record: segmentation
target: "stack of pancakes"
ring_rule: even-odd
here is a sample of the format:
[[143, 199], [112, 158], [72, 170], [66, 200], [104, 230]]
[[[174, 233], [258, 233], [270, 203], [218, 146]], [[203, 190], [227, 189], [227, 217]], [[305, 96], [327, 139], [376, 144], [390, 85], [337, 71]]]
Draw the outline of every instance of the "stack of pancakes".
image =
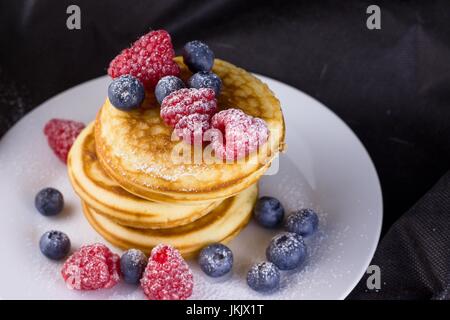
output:
[[[72, 185], [81, 199], [85, 216], [98, 233], [111, 243], [123, 249], [136, 248], [148, 252], [159, 243], [174, 245], [184, 256], [192, 256], [208, 244], [216, 242], [228, 242], [249, 222], [253, 206], [257, 198], [257, 181], [270, 165], [272, 160], [284, 146], [284, 121], [279, 102], [267, 86], [248, 72], [229, 63], [216, 59], [213, 70], [222, 79], [223, 85], [218, 101], [219, 109], [238, 108], [248, 114], [265, 120], [270, 131], [268, 142], [263, 147], [265, 152], [255, 152], [243, 161], [228, 163], [209, 163], [194, 161], [174, 161], [174, 157], [185, 142], [172, 139], [172, 128], [165, 125], [159, 115], [160, 109], [153, 95], [149, 92], [143, 104], [137, 111], [124, 112], [113, 107], [107, 99], [98, 113], [96, 120], [85, 128], [72, 146], [68, 159], [68, 171]], [[191, 74], [180, 58], [175, 58], [181, 69], [181, 78], [186, 81]]]

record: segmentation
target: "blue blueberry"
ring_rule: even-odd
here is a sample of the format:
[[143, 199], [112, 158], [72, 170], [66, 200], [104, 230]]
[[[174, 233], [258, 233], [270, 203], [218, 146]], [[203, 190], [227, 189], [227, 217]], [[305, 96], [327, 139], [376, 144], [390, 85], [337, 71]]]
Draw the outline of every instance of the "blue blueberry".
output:
[[233, 264], [233, 255], [231, 250], [226, 246], [217, 242], [216, 244], [212, 244], [202, 249], [199, 255], [198, 263], [205, 274], [212, 277], [219, 277], [224, 275], [229, 272], [232, 268]]
[[186, 87], [183, 81], [179, 78], [175, 76], [165, 76], [159, 80], [155, 88], [155, 96], [159, 104], [161, 104], [164, 98], [173, 92], [179, 90]]
[[184, 62], [192, 72], [205, 71], [209, 71], [212, 69], [214, 62], [214, 54], [212, 50], [204, 43], [197, 40], [186, 43], [183, 49], [183, 58]]
[[43, 234], [40, 239], [39, 244], [40, 249], [43, 254], [48, 258], [54, 260], [59, 260], [65, 257], [69, 253], [71, 245], [70, 240], [66, 234], [62, 232], [53, 230], [52, 231], [48, 231]]
[[267, 259], [273, 263], [281, 270], [290, 270], [295, 268], [301, 265], [304, 261], [306, 257], [306, 247], [304, 243], [303, 238], [299, 235], [292, 233], [285, 232], [278, 235], [273, 238], [270, 243], [266, 251], [266, 255]]
[[312, 234], [316, 231], [318, 227], [319, 221], [317, 214], [311, 209], [303, 209], [289, 215], [285, 223], [285, 227], [287, 231], [292, 232], [298, 234], [302, 236], [308, 236]]
[[188, 86], [191, 88], [197, 88], [195, 89], [204, 88], [210, 88], [214, 90], [216, 98], [220, 93], [222, 84], [222, 83], [221, 79], [215, 74], [211, 72], [206, 71], [202, 71], [197, 73], [196, 73], [189, 78], [188, 81]]
[[274, 228], [280, 225], [283, 220], [284, 216], [284, 209], [282, 205], [278, 199], [272, 197], [264, 196], [259, 199], [256, 204], [254, 210], [254, 216], [257, 222], [264, 227], [269, 228]]
[[280, 272], [278, 268], [273, 263], [269, 262], [262, 262], [256, 264], [252, 266], [247, 275], [247, 283], [250, 287], [256, 291], [266, 292], [271, 291], [279, 287], [280, 281]]
[[145, 254], [141, 251], [137, 249], [128, 249], [121, 257], [120, 264], [121, 268], [121, 272], [123, 276], [125, 282], [132, 284], [138, 284], [141, 278], [147, 264], [148, 259]]
[[47, 216], [53, 216], [59, 214], [62, 210], [64, 206], [64, 200], [63, 196], [61, 192], [53, 188], [45, 188], [39, 191], [35, 197], [35, 207], [42, 215]]
[[118, 109], [124, 111], [129, 111], [138, 108], [141, 104], [145, 97], [145, 90], [143, 84], [136, 78], [130, 75], [122, 75], [112, 81], [108, 88], [108, 97], [112, 105]]

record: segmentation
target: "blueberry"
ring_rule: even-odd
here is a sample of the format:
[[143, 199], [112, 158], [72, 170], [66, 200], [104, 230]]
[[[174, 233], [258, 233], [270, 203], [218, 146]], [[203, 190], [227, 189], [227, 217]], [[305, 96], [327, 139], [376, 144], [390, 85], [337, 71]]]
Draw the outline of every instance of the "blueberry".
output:
[[215, 74], [211, 72], [206, 71], [202, 71], [197, 73], [196, 73], [189, 78], [188, 81], [188, 86], [191, 88], [197, 88], [195, 89], [204, 88], [210, 88], [214, 90], [216, 98], [220, 93], [222, 84], [222, 83], [221, 79]]
[[64, 206], [64, 200], [63, 196], [61, 192], [53, 188], [45, 188], [39, 191], [35, 197], [35, 207], [42, 215], [47, 216], [53, 216], [59, 214], [62, 210]]
[[155, 96], [159, 104], [161, 104], [164, 98], [173, 92], [179, 90], [186, 87], [183, 81], [179, 78], [175, 76], [165, 76], [159, 80], [155, 88]]
[[70, 240], [66, 234], [62, 232], [53, 230], [52, 231], [48, 231], [43, 234], [40, 239], [39, 244], [40, 249], [43, 254], [48, 258], [54, 260], [59, 260], [65, 257], [69, 253], [71, 245]]
[[285, 232], [278, 235], [273, 238], [270, 243], [266, 251], [266, 256], [268, 260], [272, 262], [281, 270], [290, 270], [295, 268], [302, 264], [306, 257], [306, 247], [304, 243], [303, 238], [299, 235], [292, 233]]
[[137, 249], [129, 249], [122, 255], [120, 260], [121, 272], [123, 276], [125, 282], [132, 284], [138, 284], [141, 278], [147, 264], [148, 259], [145, 254], [141, 251]]
[[144, 99], [145, 95], [145, 90], [143, 84], [136, 78], [130, 75], [122, 75], [112, 81], [108, 88], [108, 97], [112, 105], [118, 109], [124, 111], [129, 111], [138, 108], [141, 104]]
[[216, 244], [212, 244], [202, 249], [199, 255], [198, 263], [205, 274], [212, 277], [219, 277], [226, 274], [232, 269], [233, 263], [233, 255], [231, 250], [226, 246], [222, 244], [218, 243]]
[[257, 291], [267, 292], [273, 290], [279, 286], [280, 280], [280, 272], [278, 268], [273, 263], [269, 262], [262, 262], [256, 264], [252, 266], [247, 275], [247, 284], [253, 289]]
[[289, 215], [285, 223], [285, 227], [287, 231], [292, 232], [298, 234], [302, 236], [308, 236], [315, 232], [318, 228], [319, 220], [317, 214], [311, 209], [302, 209]]
[[197, 40], [187, 42], [183, 48], [183, 58], [184, 62], [192, 72], [205, 71], [210, 71], [214, 63], [214, 54], [212, 50], [204, 43]]
[[278, 199], [272, 197], [264, 196], [259, 199], [256, 204], [254, 210], [254, 216], [257, 222], [264, 227], [269, 228], [274, 228], [280, 225], [283, 220], [284, 216], [284, 209], [282, 205]]

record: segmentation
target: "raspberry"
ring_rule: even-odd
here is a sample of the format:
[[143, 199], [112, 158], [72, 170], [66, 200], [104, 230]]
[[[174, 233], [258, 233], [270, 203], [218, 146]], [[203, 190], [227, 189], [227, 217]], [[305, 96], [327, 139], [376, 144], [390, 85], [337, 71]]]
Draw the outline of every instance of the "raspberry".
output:
[[61, 273], [63, 278], [69, 288], [79, 290], [94, 290], [102, 288], [111, 288], [119, 282], [120, 278], [120, 257], [116, 254], [112, 253], [105, 245], [98, 243], [97, 244], [82, 246], [80, 249], [70, 256], [64, 264]]
[[213, 90], [208, 88], [202, 88], [198, 89], [190, 88], [185, 88], [176, 91], [167, 96], [162, 102], [160, 114], [164, 122], [171, 127], [175, 127], [179, 120], [183, 117], [194, 113], [203, 114], [210, 116], [214, 115], [217, 111], [217, 101]]
[[183, 117], [179, 120], [175, 126], [175, 131], [178, 137], [182, 138], [186, 142], [193, 143], [197, 141], [202, 142], [203, 140], [203, 133], [207, 131], [210, 127], [210, 116], [207, 114], [203, 114], [195, 113]]
[[211, 120], [211, 127], [220, 131], [220, 134], [213, 134], [211, 140], [212, 147], [217, 157], [229, 160], [235, 160], [246, 156], [250, 153], [256, 151], [260, 145], [264, 144], [268, 138], [269, 131], [264, 120], [246, 114], [242, 111], [238, 109], [227, 109], [214, 115]]
[[141, 37], [129, 48], [125, 49], [111, 61], [108, 69], [108, 73], [113, 79], [122, 75], [129, 74], [139, 79], [144, 85], [146, 89], [153, 90], [160, 78], [169, 75], [178, 75], [180, 71], [178, 66], [173, 59], [175, 55], [170, 36], [165, 30], [152, 31]]
[[69, 120], [59, 119], [52, 119], [45, 125], [44, 129], [44, 133], [47, 137], [48, 143], [51, 148], [61, 161], [65, 163], [67, 162], [67, 156], [75, 140], [79, 134], [84, 128], [85, 126], [83, 123]]
[[178, 250], [168, 245], [161, 244], [153, 248], [147, 267], [141, 280], [141, 285], [147, 297], [153, 300], [184, 300], [191, 296], [193, 289], [193, 275], [187, 264], [182, 257]]

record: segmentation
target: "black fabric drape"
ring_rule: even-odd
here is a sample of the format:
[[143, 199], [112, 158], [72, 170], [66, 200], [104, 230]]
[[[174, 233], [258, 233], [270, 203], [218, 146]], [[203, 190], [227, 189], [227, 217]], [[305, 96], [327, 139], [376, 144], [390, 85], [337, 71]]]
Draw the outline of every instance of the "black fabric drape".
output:
[[365, 276], [349, 297], [350, 299], [450, 299], [450, 235], [448, 231], [450, 227], [450, 172], [448, 172], [426, 195], [396, 222], [388, 232], [378, 247], [372, 263], [380, 267], [381, 287], [379, 291], [367, 289]]

